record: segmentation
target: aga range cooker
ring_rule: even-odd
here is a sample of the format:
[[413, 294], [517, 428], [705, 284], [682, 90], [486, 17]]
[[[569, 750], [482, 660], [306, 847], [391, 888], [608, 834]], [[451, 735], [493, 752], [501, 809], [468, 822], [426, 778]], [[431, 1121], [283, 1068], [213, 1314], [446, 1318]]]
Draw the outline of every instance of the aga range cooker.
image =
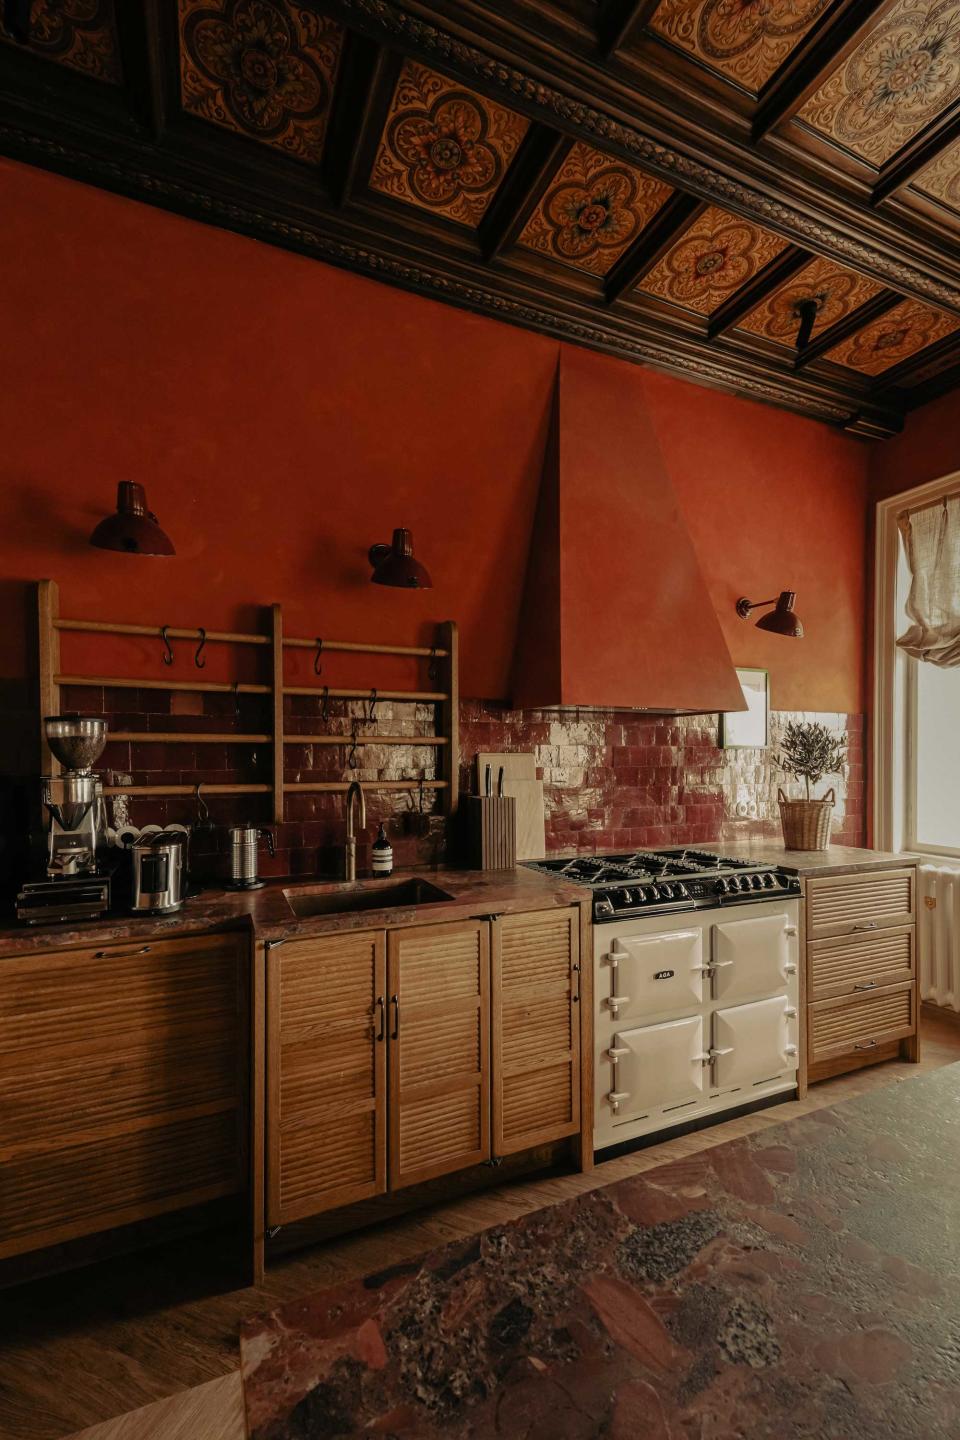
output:
[[662, 1131], [719, 1118], [728, 1112], [790, 1098], [797, 1088], [799, 1005], [799, 878], [786, 870], [691, 848], [528, 861], [532, 867], [590, 887], [593, 894], [594, 946], [595, 1145], [598, 1150], [638, 1142]]

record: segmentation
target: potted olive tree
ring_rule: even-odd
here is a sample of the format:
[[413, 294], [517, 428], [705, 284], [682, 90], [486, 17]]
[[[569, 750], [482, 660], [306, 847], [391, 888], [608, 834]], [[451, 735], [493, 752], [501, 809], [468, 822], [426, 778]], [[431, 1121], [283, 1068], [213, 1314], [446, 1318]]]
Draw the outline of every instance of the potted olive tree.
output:
[[840, 739], [819, 722], [788, 722], [777, 759], [782, 769], [805, 782], [805, 799], [790, 799], [778, 788], [778, 796], [785, 849], [795, 850], [825, 850], [829, 847], [832, 810], [836, 800], [835, 791], [832, 786], [821, 799], [812, 798], [811, 790], [824, 776], [841, 774], [845, 761], [845, 751]]

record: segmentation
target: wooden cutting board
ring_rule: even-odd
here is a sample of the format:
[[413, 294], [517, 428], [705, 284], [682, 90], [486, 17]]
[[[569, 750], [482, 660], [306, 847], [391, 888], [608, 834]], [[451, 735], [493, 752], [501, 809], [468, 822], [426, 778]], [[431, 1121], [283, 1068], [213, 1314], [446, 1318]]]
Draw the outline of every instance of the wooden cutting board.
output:
[[487, 764], [491, 764], [494, 790], [495, 794], [499, 768], [503, 766], [505, 779], [536, 780], [536, 762], [533, 752], [492, 753], [488, 752], [477, 752], [477, 794], [483, 794], [485, 770]]
[[543, 782], [536, 779], [536, 760], [533, 752], [477, 752], [478, 793], [483, 793], [486, 764], [491, 764], [494, 794], [500, 766], [504, 768], [504, 794], [516, 800], [516, 860], [544, 858], [546, 852], [545, 845], [544, 792]]

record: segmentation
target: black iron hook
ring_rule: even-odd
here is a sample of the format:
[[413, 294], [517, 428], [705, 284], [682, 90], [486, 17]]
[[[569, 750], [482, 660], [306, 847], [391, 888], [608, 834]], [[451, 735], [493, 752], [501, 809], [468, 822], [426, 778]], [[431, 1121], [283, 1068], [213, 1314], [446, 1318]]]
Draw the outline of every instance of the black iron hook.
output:
[[315, 675], [319, 676], [322, 670], [321, 661], [321, 657], [324, 643], [322, 638], [317, 638], [316, 643], [317, 647], [313, 665]]
[[421, 815], [423, 814], [424, 806], [424, 795], [425, 777], [422, 770], [419, 778], [418, 797], [418, 808]]
[[171, 666], [174, 662], [174, 655], [167, 632], [169, 628], [165, 625], [161, 627], [161, 636], [166, 648], [161, 658], [163, 662], [166, 666]]
[[359, 722], [355, 720], [352, 727], [352, 737], [350, 749], [348, 756], [348, 767], [352, 770], [356, 769], [359, 763], [357, 755], [358, 741], [358, 726]]
[[372, 688], [368, 706], [368, 712], [367, 719], [368, 723], [374, 723], [376, 719], [376, 714], [377, 698], [378, 692], [376, 688]]
[[433, 685], [437, 685], [440, 679], [439, 658], [436, 653], [437, 647], [432, 645], [428, 663], [428, 679]]
[[234, 683], [233, 687], [234, 705], [235, 718], [239, 718], [241, 713], [240, 706], [240, 681]]
[[199, 627], [198, 631], [199, 639], [199, 643], [194, 656], [194, 663], [196, 667], [200, 669], [205, 668], [206, 660], [201, 658], [206, 642], [206, 631], [204, 627]]
[[323, 688], [321, 707], [321, 720], [326, 724], [329, 719], [329, 686], [325, 685]]
[[197, 804], [197, 813], [198, 817], [197, 824], [198, 828], [207, 828], [209, 825], [209, 808], [201, 793], [202, 782], [198, 782], [195, 788], [195, 796]]

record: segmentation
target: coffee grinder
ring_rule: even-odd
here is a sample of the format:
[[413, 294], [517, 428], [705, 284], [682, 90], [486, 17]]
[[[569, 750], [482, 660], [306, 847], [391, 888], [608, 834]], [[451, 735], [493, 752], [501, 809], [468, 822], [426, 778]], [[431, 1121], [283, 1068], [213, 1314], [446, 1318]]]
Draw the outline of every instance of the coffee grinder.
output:
[[98, 865], [98, 841], [102, 843], [104, 828], [103, 805], [98, 776], [92, 771], [106, 744], [107, 724], [103, 718], [68, 714], [44, 718], [44, 730], [49, 749], [63, 767], [63, 773], [42, 777], [42, 800], [48, 815], [46, 878], [25, 883], [17, 897], [17, 917], [29, 923], [44, 923], [94, 917], [110, 908], [110, 875]]

